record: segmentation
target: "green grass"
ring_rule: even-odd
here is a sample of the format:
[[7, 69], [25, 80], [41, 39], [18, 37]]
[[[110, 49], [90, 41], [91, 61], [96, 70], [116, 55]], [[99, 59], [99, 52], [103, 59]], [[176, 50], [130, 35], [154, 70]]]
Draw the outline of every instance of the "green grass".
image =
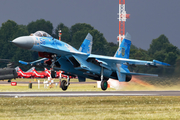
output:
[[33, 97], [11, 98], [0, 98], [0, 120], [13, 119], [17, 119], [22, 120], [26, 119], [45, 120], [51, 119], [58, 120], [56, 119], [79, 120], [128, 120], [126, 119], [133, 120], [140, 120], [138, 119], [147, 120], [168, 120], [166, 119], [176, 120], [180, 119], [180, 100], [179, 102], [180, 97], [171, 97], [137, 96], [139, 97], [131, 96], [123, 96], [119, 97], [113, 96], [115, 97]]

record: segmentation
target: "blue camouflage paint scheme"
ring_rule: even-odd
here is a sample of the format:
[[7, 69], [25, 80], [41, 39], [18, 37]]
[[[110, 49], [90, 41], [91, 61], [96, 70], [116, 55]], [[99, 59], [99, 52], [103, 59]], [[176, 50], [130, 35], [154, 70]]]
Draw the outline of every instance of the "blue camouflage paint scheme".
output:
[[88, 33], [87, 37], [85, 39], [79, 49], [80, 52], [82, 52], [91, 54], [92, 46], [92, 42], [93, 40], [91, 34]]
[[[133, 59], [129, 59], [130, 50], [131, 42], [131, 38], [129, 34], [126, 34], [126, 35], [114, 56], [115, 57], [110, 57], [106, 56], [98, 55], [91, 54], [92, 44], [92, 37], [89, 33], [86, 37], [79, 50], [76, 49], [70, 45], [62, 41], [60, 41], [51, 37], [32, 37], [34, 41], [34, 44], [31, 50], [41, 52], [45, 52], [55, 54], [57, 55], [56, 61], [62, 66], [60, 68], [56, 67], [53, 69], [57, 70], [61, 70], [78, 76], [80, 81], [85, 81], [85, 78], [96, 79], [94, 80], [99, 80], [101, 75], [101, 69], [103, 66], [103, 74], [105, 78], [110, 78], [119, 80], [120, 82], [124, 82], [126, 79], [126, 75], [146, 75], [157, 76], [155, 75], [139, 73], [131, 73], [128, 68], [128, 65], [144, 65], [159, 66], [163, 65], [164, 66], [170, 66], [169, 64], [161, 62], [156, 60], [150, 61], [137, 60]], [[42, 65], [46, 59], [47, 61], [47, 58], [43, 58], [41, 59], [36, 61], [30, 62], [18, 61], [21, 63], [26, 65], [29, 64], [34, 65], [38, 63], [42, 63]], [[71, 61], [72, 57], [76, 62]], [[112, 75], [115, 73], [117, 75]]]
[[123, 58], [127, 58], [128, 60], [130, 52], [131, 41], [126, 39], [124, 39], [121, 44], [116, 53], [114, 57]]

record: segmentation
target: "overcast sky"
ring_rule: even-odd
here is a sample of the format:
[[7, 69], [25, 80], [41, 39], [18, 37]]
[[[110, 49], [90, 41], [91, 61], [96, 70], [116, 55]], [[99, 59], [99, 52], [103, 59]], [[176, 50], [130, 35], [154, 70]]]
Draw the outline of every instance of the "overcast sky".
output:
[[[107, 41], [117, 43], [117, 37], [119, 32], [118, 25], [118, 16], [117, 14], [119, 10], [119, 0], [0, 0], [0, 25], [5, 22], [9, 19], [15, 21], [16, 23], [26, 25], [32, 21], [36, 21], [38, 19], [43, 19], [48, 20], [53, 23], [54, 29], [59, 23], [63, 23], [69, 27], [77, 23], [86, 23], [91, 24], [94, 28], [103, 33]], [[180, 48], [180, 39], [179, 35], [180, 27], [180, 0], [126, 0], [126, 10], [128, 14], [131, 14], [129, 19], [127, 19], [126, 26], [126, 32], [130, 32], [132, 39], [132, 43], [138, 47], [142, 48], [147, 50], [152, 40], [158, 37], [162, 34], [164, 34], [168, 37], [170, 42]]]

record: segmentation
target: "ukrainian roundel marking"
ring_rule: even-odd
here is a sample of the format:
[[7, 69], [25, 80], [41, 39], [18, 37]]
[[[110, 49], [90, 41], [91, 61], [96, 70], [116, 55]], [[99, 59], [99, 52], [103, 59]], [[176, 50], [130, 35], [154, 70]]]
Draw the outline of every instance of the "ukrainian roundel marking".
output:
[[124, 57], [125, 53], [125, 48], [122, 48], [121, 52], [123, 57]]

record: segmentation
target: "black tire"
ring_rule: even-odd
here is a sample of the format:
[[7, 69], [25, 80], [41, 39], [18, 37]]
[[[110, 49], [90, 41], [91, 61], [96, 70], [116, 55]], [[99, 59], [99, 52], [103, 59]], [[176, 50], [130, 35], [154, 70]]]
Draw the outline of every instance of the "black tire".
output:
[[105, 91], [107, 89], [108, 85], [107, 81], [105, 80], [104, 79], [101, 83], [101, 89]]
[[9, 79], [8, 82], [11, 82], [11, 79]]
[[56, 77], [56, 73], [53, 69], [51, 72], [51, 77], [54, 78]]
[[67, 90], [68, 87], [67, 84], [66, 80], [63, 80], [61, 83], [61, 87], [63, 91]]

